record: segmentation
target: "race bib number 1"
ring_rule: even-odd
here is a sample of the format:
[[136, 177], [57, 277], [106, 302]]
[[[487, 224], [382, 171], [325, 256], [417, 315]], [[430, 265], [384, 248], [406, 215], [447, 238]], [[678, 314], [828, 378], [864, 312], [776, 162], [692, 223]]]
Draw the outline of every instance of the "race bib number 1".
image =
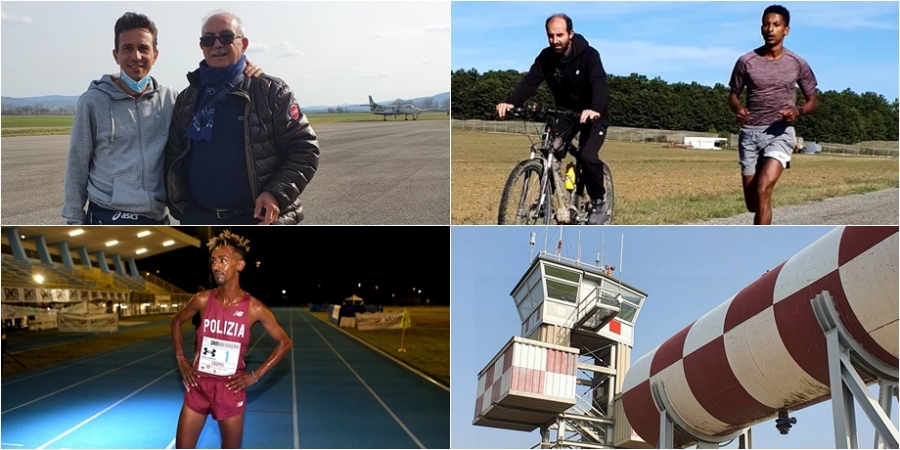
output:
[[204, 336], [199, 356], [199, 364], [198, 371], [219, 376], [228, 376], [236, 373], [240, 355], [241, 343], [219, 339], [216, 339]]

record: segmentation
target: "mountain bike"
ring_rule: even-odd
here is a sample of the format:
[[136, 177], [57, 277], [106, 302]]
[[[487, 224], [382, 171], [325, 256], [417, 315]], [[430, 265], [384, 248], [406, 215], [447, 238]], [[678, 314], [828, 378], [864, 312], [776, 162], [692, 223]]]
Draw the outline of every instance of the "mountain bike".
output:
[[[527, 129], [528, 117], [546, 117], [539, 143], [532, 141], [529, 158], [517, 164], [509, 175], [500, 200], [498, 224], [586, 224], [591, 211], [591, 202], [586, 190], [581, 168], [577, 154], [577, 146], [557, 133], [553, 126], [555, 117], [578, 121], [581, 114], [567, 109], [535, 106], [527, 108], [515, 108], [506, 113], [512, 117], [525, 119]], [[606, 224], [612, 223], [614, 211], [614, 192], [613, 179], [608, 164], [601, 161], [603, 168], [603, 178], [606, 205], [609, 211]], [[575, 157], [576, 163], [567, 165], [564, 172], [561, 165], [567, 154]]]

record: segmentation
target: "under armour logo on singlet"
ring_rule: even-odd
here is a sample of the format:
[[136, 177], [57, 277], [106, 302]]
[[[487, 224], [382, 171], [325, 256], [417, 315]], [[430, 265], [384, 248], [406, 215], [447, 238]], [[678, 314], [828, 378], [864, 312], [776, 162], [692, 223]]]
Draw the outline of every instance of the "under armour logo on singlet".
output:
[[204, 347], [203, 351], [203, 355], [206, 356], [216, 357], [215, 356], [216, 349], [211, 350], [205, 347]]

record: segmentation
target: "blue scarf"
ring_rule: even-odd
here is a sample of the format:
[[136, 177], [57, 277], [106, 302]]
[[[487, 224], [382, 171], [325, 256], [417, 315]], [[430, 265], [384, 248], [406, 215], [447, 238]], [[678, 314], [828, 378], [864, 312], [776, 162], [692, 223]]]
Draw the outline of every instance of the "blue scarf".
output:
[[243, 73], [246, 59], [244, 54], [241, 59], [234, 64], [221, 68], [210, 68], [204, 60], [200, 64], [200, 87], [202, 91], [199, 98], [192, 121], [186, 126], [185, 131], [186, 136], [197, 141], [211, 141], [214, 122], [215, 109], [217, 105], [224, 101], [226, 95], [244, 80]]

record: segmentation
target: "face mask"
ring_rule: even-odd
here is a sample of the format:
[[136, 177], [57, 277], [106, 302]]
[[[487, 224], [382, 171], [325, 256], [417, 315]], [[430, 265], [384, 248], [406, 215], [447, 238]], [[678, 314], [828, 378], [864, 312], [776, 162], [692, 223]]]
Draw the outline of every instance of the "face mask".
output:
[[136, 82], [133, 80], [123, 72], [121, 72], [121, 80], [133, 91], [137, 93], [143, 92], [146, 87], [149, 83], [151, 79], [149, 74], [141, 80]]

